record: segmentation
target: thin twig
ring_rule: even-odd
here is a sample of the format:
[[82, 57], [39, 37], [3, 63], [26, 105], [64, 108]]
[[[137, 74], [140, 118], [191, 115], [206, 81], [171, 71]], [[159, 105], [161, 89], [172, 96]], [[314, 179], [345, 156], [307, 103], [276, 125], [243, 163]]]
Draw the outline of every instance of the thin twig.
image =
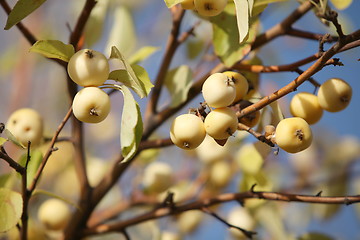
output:
[[68, 120], [72, 114], [72, 108], [70, 108], [66, 115], [58, 127], [51, 141], [47, 151], [44, 156], [42, 161], [39, 167], [31, 184], [29, 187], [29, 191], [32, 193], [35, 189], [37, 184], [44, 169], [47, 162], [53, 151], [53, 148], [57, 138], [60, 133]]
[[31, 195], [31, 192], [28, 190], [27, 185], [27, 173], [28, 165], [31, 159], [31, 143], [29, 140], [27, 147], [27, 154], [26, 158], [25, 167], [24, 165], [25, 170], [21, 176], [22, 180], [22, 190], [23, 206], [23, 210], [21, 218], [20, 238], [22, 240], [27, 240], [28, 226], [28, 208]]
[[205, 207], [201, 209], [204, 210], [202, 211], [210, 215], [227, 226], [228, 228], [232, 228], [237, 229], [243, 233], [247, 238], [252, 239], [253, 239], [253, 235], [257, 234], [256, 232], [250, 231], [234, 225], [229, 223], [229, 222], [224, 219], [214, 212], [209, 209], [210, 208]]

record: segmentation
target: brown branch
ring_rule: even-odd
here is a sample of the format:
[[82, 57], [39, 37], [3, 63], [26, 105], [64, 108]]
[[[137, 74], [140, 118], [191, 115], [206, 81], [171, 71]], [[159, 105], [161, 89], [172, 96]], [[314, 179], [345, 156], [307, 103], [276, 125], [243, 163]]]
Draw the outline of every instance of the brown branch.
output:
[[[322, 39], [324, 35], [316, 33], [314, 33], [298, 29], [292, 28], [290, 28], [286, 33], [286, 35], [296, 37], [301, 38], [318, 41]], [[338, 41], [339, 38], [338, 37], [329, 35], [329, 37], [324, 41], [329, 43]]]
[[273, 93], [263, 98], [259, 101], [248, 107], [242, 110], [239, 117], [242, 117], [246, 115], [259, 110], [271, 103], [284, 96], [291, 92], [296, 90], [298, 86], [299, 86], [313, 75], [319, 71], [325, 66], [329, 59], [333, 57], [333, 56], [341, 51], [345, 44], [360, 39], [360, 30], [359, 30], [347, 36], [342, 41], [335, 44], [327, 51], [311, 66], [298, 77], [293, 81], [287, 85]]
[[78, 44], [84, 29], [92, 10], [96, 4], [96, 1], [94, 0], [86, 0], [85, 4], [78, 19], [74, 29], [71, 34], [69, 41], [69, 43], [73, 45], [77, 51], [78, 47]]
[[27, 154], [26, 158], [25, 167], [24, 165], [25, 170], [21, 176], [22, 180], [22, 187], [23, 211], [21, 217], [20, 240], [27, 240], [28, 234], [27, 236], [28, 230], [28, 217], [29, 219], [28, 211], [29, 203], [31, 196], [31, 192], [28, 190], [27, 185], [27, 173], [28, 165], [31, 159], [31, 155], [30, 151], [31, 147], [31, 143], [29, 140], [27, 148]]
[[[22, 34], [31, 45], [33, 45], [37, 40], [34, 36], [22, 23], [23, 22], [20, 22], [16, 24], [16, 26], [20, 31]], [[8, 15], [10, 14], [11, 10], [10, 6], [8, 4], [5, 0], [1, 0], [0, 3], [0, 4], [4, 10], [7, 14]]]
[[175, 6], [170, 9], [172, 14], [172, 28], [171, 33], [168, 38], [164, 56], [163, 57], [152, 91], [146, 108], [145, 117], [145, 125], [150, 121], [152, 115], [157, 112], [157, 105], [160, 95], [164, 80], [165, 80], [166, 74], [168, 70], [174, 55], [180, 43], [178, 37], [180, 30], [181, 23], [185, 12], [180, 6]]
[[219, 195], [213, 198], [208, 198], [176, 206], [175, 208], [164, 207], [156, 209], [130, 219], [101, 225], [92, 228], [86, 229], [83, 233], [84, 236], [108, 233], [110, 232], [119, 231], [131, 226], [148, 221], [172, 215], [176, 215], [189, 210], [198, 210], [222, 203], [233, 201], [238, 201], [242, 202], [247, 199], [262, 199], [276, 201], [295, 202], [310, 203], [333, 204], [343, 204], [347, 205], [360, 202], [360, 195], [350, 196], [329, 196], [327, 197], [315, 195], [302, 195], [285, 193], [254, 191], [253, 189], [247, 192], [237, 193], [227, 193]]
[[266, 43], [282, 35], [285, 35], [290, 30], [292, 25], [309, 11], [314, 7], [310, 1], [307, 1], [302, 4], [286, 18], [281, 22], [268, 30], [264, 33], [258, 36], [255, 41], [252, 45], [252, 49], [254, 49], [258, 48], [262, 46]]
[[22, 175], [22, 174], [27, 170], [23, 167], [9, 156], [6, 152], [3, 146], [0, 146], [0, 158], [6, 161], [9, 165], [12, 168], [17, 172]]

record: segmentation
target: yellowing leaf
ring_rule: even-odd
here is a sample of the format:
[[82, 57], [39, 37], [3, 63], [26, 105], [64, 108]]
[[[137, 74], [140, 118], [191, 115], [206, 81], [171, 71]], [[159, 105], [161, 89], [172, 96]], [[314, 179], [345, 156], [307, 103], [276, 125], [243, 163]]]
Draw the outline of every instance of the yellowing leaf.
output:
[[39, 40], [31, 47], [29, 51], [38, 53], [48, 58], [53, 58], [68, 62], [71, 57], [74, 53], [74, 47], [70, 44], [64, 44], [63, 42], [56, 40]]
[[5, 232], [9, 230], [16, 225], [19, 221], [22, 214], [23, 203], [22, 196], [17, 192], [4, 188], [0, 188], [0, 211], [1, 215], [0, 220], [0, 232]]
[[[148, 77], [146, 77], [145, 73], [145, 69], [141, 68], [138, 66], [133, 69], [133, 68], [130, 64], [115, 46], [113, 46], [111, 52], [111, 54], [110, 58], [116, 58], [120, 60], [124, 66], [125, 70], [115, 70], [109, 73], [109, 79], [111, 79], [122, 83], [133, 90], [142, 98], [148, 95], [149, 92], [152, 85]], [[135, 72], [135, 70], [136, 70], [140, 77], [140, 79]]]
[[334, 6], [336, 8], [340, 10], [343, 10], [347, 8], [352, 4], [353, 0], [330, 0], [331, 2]]
[[133, 97], [130, 91], [126, 86], [120, 87], [124, 97], [124, 104], [122, 113], [121, 128], [121, 132], [120, 136], [122, 153], [124, 160], [122, 161], [126, 161], [133, 157], [136, 152], [142, 136], [143, 127], [140, 109], [137, 103]]
[[188, 92], [192, 84], [192, 73], [190, 69], [187, 65], [183, 65], [181, 66], [176, 68], [169, 71], [166, 76], [165, 83], [165, 84], [168, 89], [170, 93], [171, 99], [171, 107], [175, 107], [179, 105], [184, 102], [187, 98]]
[[7, 20], [6, 25], [4, 29], [7, 30], [18, 23], [42, 5], [46, 0], [18, 0], [14, 7], [10, 13]]
[[251, 9], [249, 9], [249, 4], [248, 0], [234, 0], [236, 10], [236, 14], [237, 24], [239, 35], [239, 43], [242, 43], [245, 39], [248, 34], [249, 30], [249, 21], [250, 13], [249, 15]]
[[151, 55], [155, 52], [159, 50], [159, 48], [157, 47], [149, 46], [147, 46], [143, 47], [133, 54], [129, 59], [130, 65], [137, 64], [142, 61], [149, 57]]
[[280, 107], [278, 103], [278, 101], [273, 101], [275, 102], [270, 103], [270, 106], [272, 110], [272, 117], [271, 124], [275, 126], [282, 120], [284, 119], [284, 116]]
[[138, 65], [134, 64], [135, 65], [131, 65], [136, 75], [139, 79], [145, 91], [146, 95], [148, 95], [149, 94], [151, 90], [154, 85], [152, 84], [147, 72], [144, 68]]
[[168, 8], [170, 8], [177, 4], [182, 2], [184, 0], [164, 0], [166, 5], [167, 5]]
[[250, 143], [246, 144], [241, 147], [236, 155], [236, 159], [239, 166], [244, 172], [245, 173], [251, 174], [255, 174], [261, 170], [264, 160], [262, 156], [256, 148], [254, 144], [253, 143]]

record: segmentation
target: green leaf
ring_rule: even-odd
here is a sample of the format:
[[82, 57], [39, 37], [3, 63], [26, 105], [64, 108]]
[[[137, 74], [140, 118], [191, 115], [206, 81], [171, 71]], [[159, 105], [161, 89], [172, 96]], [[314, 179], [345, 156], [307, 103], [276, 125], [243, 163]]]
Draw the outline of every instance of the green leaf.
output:
[[298, 240], [332, 240], [335, 238], [330, 237], [330, 236], [323, 233], [311, 232], [309, 233], [307, 233], [299, 237]]
[[241, 147], [236, 155], [236, 159], [239, 166], [245, 173], [254, 174], [256, 174], [262, 167], [264, 160], [260, 154], [252, 143], [248, 143], [250, 144], [246, 144]]
[[12, 173], [8, 173], [6, 174], [0, 175], [0, 187], [5, 187], [8, 181], [12, 176]]
[[182, 66], [176, 68], [169, 71], [166, 76], [165, 80], [165, 84], [168, 89], [170, 93], [171, 99], [171, 107], [176, 107], [185, 101], [187, 98], [188, 93], [192, 84], [192, 78], [193, 78], [191, 69], [186, 65], [182, 65]]
[[112, 48], [112, 46], [116, 46], [116, 47], [124, 56], [128, 57], [132, 52], [136, 46], [137, 39], [134, 22], [131, 11], [126, 7], [122, 4], [118, 4], [113, 11], [114, 17], [112, 21], [113, 23], [107, 43], [105, 49], [108, 50]]
[[130, 64], [115, 46], [113, 46], [111, 51], [111, 55], [110, 58], [116, 58], [120, 60], [124, 66], [125, 69], [111, 71], [108, 78], [122, 83], [126, 86], [130, 88], [142, 98], [148, 95], [148, 94], [150, 90], [149, 88], [151, 83], [149, 79], [145, 77], [145, 73], [143, 72], [146, 71], [139, 68], [140, 67], [135, 67], [138, 72], [142, 77], [142, 79], [138, 77], [133, 68]]
[[352, 4], [353, 0], [330, 0], [331, 2], [334, 6], [336, 8], [340, 10], [343, 10], [347, 8]]
[[121, 132], [120, 136], [122, 152], [124, 159], [123, 161], [125, 162], [133, 157], [136, 152], [142, 136], [143, 127], [140, 109], [138, 104], [133, 97], [130, 91], [126, 86], [120, 87], [124, 97], [124, 103], [122, 115], [121, 128]]
[[211, 18], [210, 21], [212, 22], [213, 30], [213, 38], [214, 50], [216, 54], [227, 67], [232, 67], [234, 63], [242, 59], [250, 52], [251, 48], [251, 44], [255, 39], [258, 27], [258, 21], [253, 22], [252, 20], [250, 23], [250, 27], [249, 32], [246, 39], [239, 45], [239, 37], [238, 26], [235, 13], [234, 6], [233, 4], [228, 4], [224, 11], [219, 15]]
[[6, 141], [7, 143], [7, 139], [6, 139], [2, 137], [0, 137], [0, 146], [2, 146]]
[[6, 23], [5, 30], [9, 30], [10, 28], [18, 23], [42, 5], [46, 0], [19, 0], [17, 2], [12, 10], [9, 15]]
[[102, 0], [97, 2], [95, 6], [91, 12], [90, 16], [86, 24], [84, 32], [85, 40], [88, 47], [91, 47], [100, 40], [103, 35], [103, 31], [105, 19], [108, 12], [108, 10], [109, 0]]
[[66, 44], [58, 40], [39, 40], [31, 47], [29, 51], [38, 53], [48, 58], [53, 58], [68, 62], [71, 57], [74, 53], [75, 52], [74, 47], [70, 44]]
[[142, 67], [138, 65], [134, 64], [135, 65], [131, 65], [136, 75], [139, 79], [141, 84], [142, 84], [144, 89], [145, 89], [146, 96], [149, 94], [154, 85], [152, 83], [146, 70]]
[[11, 132], [7, 129], [5, 129], [4, 132], [7, 137], [7, 139], [16, 145], [24, 149], [26, 148]]
[[19, 221], [22, 214], [23, 203], [22, 196], [17, 192], [4, 188], [0, 188], [0, 211], [1, 215], [0, 220], [0, 232], [5, 232], [16, 226], [16, 225]]
[[[39, 150], [31, 150], [30, 156], [30, 160], [27, 167], [27, 182], [28, 186], [31, 184], [34, 177], [42, 161], [43, 157], [42, 152]], [[27, 158], [27, 154], [23, 154], [20, 158], [19, 163], [21, 166], [25, 167], [26, 162]]]
[[255, 0], [254, 7], [264, 6], [265, 4], [265, 6], [271, 3], [279, 2], [290, 1], [288, 0]]
[[164, 0], [166, 5], [167, 5], [168, 8], [170, 8], [177, 4], [182, 2], [184, 0]]
[[137, 64], [142, 61], [143, 61], [153, 54], [155, 52], [159, 50], [159, 47], [148, 46], [144, 46], [146, 47], [143, 47], [136, 52], [129, 58], [129, 62], [131, 65], [136, 64]]

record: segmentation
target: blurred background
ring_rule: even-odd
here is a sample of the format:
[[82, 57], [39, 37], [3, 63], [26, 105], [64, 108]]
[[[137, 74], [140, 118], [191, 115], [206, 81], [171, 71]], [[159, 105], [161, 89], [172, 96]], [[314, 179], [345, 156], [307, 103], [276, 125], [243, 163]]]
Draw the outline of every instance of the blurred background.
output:
[[[360, 190], [360, 166], [358, 162], [360, 154], [360, 127], [359, 95], [360, 83], [360, 47], [337, 55], [344, 66], [328, 66], [312, 77], [320, 83], [334, 76], [345, 80], [353, 87], [353, 96], [350, 105], [343, 111], [336, 113], [325, 112], [322, 119], [312, 127], [315, 137], [314, 148], [306, 153], [289, 155], [282, 151], [276, 156], [272, 151], [265, 161], [262, 172], [272, 187], [266, 190], [308, 194], [315, 194], [322, 190], [324, 195], [347, 195], [358, 194]], [[7, 31], [0, 29], [0, 122], [6, 122], [10, 114], [18, 108], [30, 107], [39, 111], [45, 119], [45, 135], [51, 137], [68, 110], [70, 101], [67, 95], [66, 80], [66, 73], [62, 67], [34, 53], [29, 52], [29, 45], [15, 26]], [[86, 46], [109, 55], [110, 46], [115, 45], [128, 57], [142, 46], [157, 46], [159, 50], [140, 64], [148, 71], [150, 79], [155, 79], [171, 26], [171, 16], [163, 0], [113, 0], [105, 1], [99, 0], [92, 19], [86, 30], [85, 37], [88, 41]], [[360, 239], [360, 205], [329, 206], [294, 203], [265, 203], [270, 206], [263, 211], [251, 216], [255, 218], [258, 234], [254, 239], [294, 239], [308, 232], [318, 232], [325, 233], [335, 239]], [[63, 0], [46, 2], [23, 22], [38, 39], [56, 39], [67, 43], [71, 27], [73, 28], [84, 1]], [[173, 146], [160, 151], [150, 152], [135, 164], [122, 180], [117, 194], [124, 198], [133, 192], [133, 187], [141, 187], [139, 176], [146, 165], [151, 161], [167, 162], [175, 169], [179, 169], [176, 179], [196, 179], [204, 167], [196, 152], [185, 152]], [[119, 138], [122, 98], [120, 94], [113, 94], [112, 99], [112, 110], [108, 119], [103, 123], [92, 125], [86, 125], [86, 150], [89, 157], [99, 164], [105, 165], [119, 154]], [[276, 39], [260, 49], [257, 56], [262, 60], [264, 65], [279, 65], [291, 63], [309, 56], [318, 51], [318, 42], [285, 36]], [[195, 36], [179, 48], [171, 64], [171, 68], [185, 64], [194, 70], [195, 80], [212, 65], [198, 63], [211, 53], [202, 51], [212, 36], [210, 23], [202, 22], [196, 30]], [[227, 227], [210, 216], [203, 214], [200, 226], [189, 233], [182, 239], [230, 239]], [[261, 15], [261, 31], [268, 29], [283, 19], [299, 5], [297, 1], [290, 0], [269, 5]], [[264, 96], [282, 87], [298, 76], [295, 72], [261, 74], [260, 91]], [[349, 7], [338, 11], [340, 16], [339, 20], [346, 35], [360, 28], [360, 2], [355, 0]], [[298, 28], [319, 34], [336, 33], [332, 27], [326, 27], [310, 12], [294, 25]], [[236, 192], [245, 186], [243, 173], [240, 167], [233, 175], [232, 181], [216, 193]], [[243, 144], [255, 142], [253, 137], [241, 136], [234, 137], [229, 150], [235, 159], [239, 149]], [[168, 218], [155, 221], [160, 232], [169, 229], [176, 232], [181, 231], [174, 218]], [[53, 186], [43, 186], [60, 194], [65, 194], [66, 190], [54, 186], [63, 184], [66, 179], [74, 179], [73, 172], [57, 180]], [[199, 20], [193, 12], [187, 11], [181, 29], [186, 30]], [[215, 210], [222, 216], [226, 217], [239, 203], [226, 203]], [[280, 100], [280, 106], [286, 118], [291, 116], [288, 107], [293, 93]], [[156, 132], [156, 136], [163, 138], [168, 137], [170, 119]], [[199, 95], [177, 114], [186, 113], [190, 107], [196, 107], [203, 99]], [[315, 88], [309, 83], [304, 83], [297, 90], [313, 92]], [[169, 103], [168, 94], [165, 90], [161, 97], [160, 107], [164, 107]], [[191, 58], [188, 49], [194, 50], [193, 44], [197, 44], [200, 53], [196, 58]], [[9, 153], [16, 157], [22, 154], [14, 147], [9, 145]], [[4, 27], [7, 17], [4, 11], [0, 9], [0, 22]], [[132, 227], [136, 239], [153, 239], [142, 235]], [[9, 172], [5, 163], [0, 163], [0, 173]], [[142, 112], [148, 99], [138, 99]], [[69, 136], [70, 129], [68, 123], [61, 136]], [[332, 45], [325, 43], [325, 50]], [[16, 1], [8, 1], [12, 7]], [[300, 68], [306, 70], [309, 64]], [[63, 162], [72, 161], [61, 158]], [[118, 239], [116, 235], [108, 238]], [[155, 224], [149, 228], [155, 228]]]

